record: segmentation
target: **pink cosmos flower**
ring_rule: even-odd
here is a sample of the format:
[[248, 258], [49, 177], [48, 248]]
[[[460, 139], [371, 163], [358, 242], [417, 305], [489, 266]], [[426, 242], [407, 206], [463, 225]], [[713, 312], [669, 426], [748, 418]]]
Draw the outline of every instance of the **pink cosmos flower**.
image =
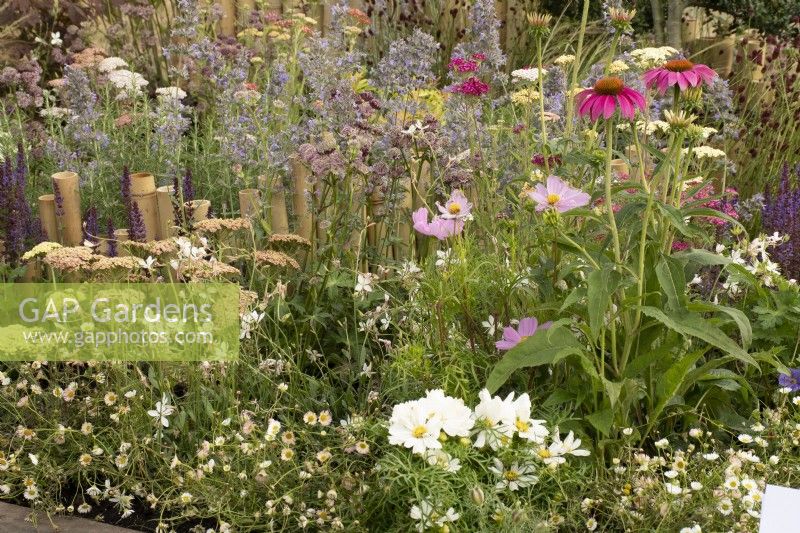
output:
[[438, 201], [436, 205], [440, 212], [440, 217], [444, 219], [462, 219], [467, 218], [470, 214], [473, 206], [460, 190], [454, 190], [449, 198], [445, 203], [443, 207]]
[[584, 206], [588, 204], [591, 198], [589, 194], [571, 187], [558, 177], [551, 175], [547, 179], [546, 186], [541, 183], [537, 183], [533, 191], [528, 192], [528, 196], [536, 203], [536, 211], [540, 212], [550, 208], [554, 209], [560, 213], [568, 211], [575, 208]]
[[451, 87], [451, 92], [471, 96], [482, 96], [488, 93], [490, 89], [489, 85], [476, 77], [473, 76]]
[[677, 59], [668, 61], [661, 67], [649, 70], [643, 76], [646, 86], [649, 88], [657, 87], [659, 92], [663, 94], [671, 87], [677, 85], [681, 91], [685, 90], [690, 87], [695, 87], [699, 86], [703, 83], [710, 86], [717, 75], [715, 71], [706, 65], [700, 64], [695, 64], [686, 59]]
[[535, 317], [527, 317], [520, 320], [516, 330], [512, 327], [505, 327], [503, 331], [503, 339], [495, 343], [497, 349], [506, 351], [511, 349], [524, 340], [533, 335], [539, 330], [544, 330], [549, 328], [553, 323], [549, 321], [540, 325]]
[[464, 228], [464, 219], [446, 219], [436, 216], [429, 222], [428, 220], [429, 212], [423, 207], [412, 213], [413, 226], [416, 231], [424, 235], [435, 237], [440, 240], [459, 234]]
[[601, 115], [606, 119], [612, 118], [618, 107], [622, 116], [628, 119], [633, 120], [636, 109], [644, 110], [646, 104], [643, 95], [633, 89], [626, 87], [621, 79], [617, 77], [606, 77], [597, 81], [592, 89], [587, 89], [579, 93], [576, 97], [576, 102], [579, 106], [578, 111], [580, 116], [590, 115], [592, 121], [596, 121]]

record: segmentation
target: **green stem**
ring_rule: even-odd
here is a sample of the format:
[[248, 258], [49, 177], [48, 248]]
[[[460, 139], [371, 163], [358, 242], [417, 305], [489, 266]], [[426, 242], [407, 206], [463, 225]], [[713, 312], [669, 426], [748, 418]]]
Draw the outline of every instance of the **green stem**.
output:
[[578, 36], [578, 41], [575, 54], [575, 58], [572, 67], [572, 74], [568, 92], [566, 118], [566, 126], [565, 137], [570, 140], [571, 137], [573, 124], [574, 110], [574, 99], [573, 94], [578, 85], [578, 74], [580, 67], [585, 34], [589, 15], [590, 0], [584, 0], [582, 13], [580, 30]]
[[613, 209], [612, 196], [612, 175], [611, 162], [613, 158], [613, 147], [614, 125], [611, 119], [606, 122], [606, 142], [605, 181], [605, 207], [607, 212], [610, 230], [612, 235], [613, 244], [614, 258], [617, 264], [621, 264], [621, 250], [618, 230]]
[[538, 81], [539, 99], [538, 97], [540, 119], [541, 135], [542, 149], [544, 157], [545, 169], [549, 176], [550, 171], [548, 157], [549, 152], [548, 147], [548, 140], [546, 126], [544, 102], [543, 77], [542, 56], [542, 36], [538, 34], [536, 39], [537, 55]]

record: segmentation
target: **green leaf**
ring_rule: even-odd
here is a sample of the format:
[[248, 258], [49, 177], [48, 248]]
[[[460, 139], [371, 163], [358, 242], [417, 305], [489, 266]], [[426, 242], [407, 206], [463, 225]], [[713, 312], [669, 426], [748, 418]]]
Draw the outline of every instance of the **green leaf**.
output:
[[610, 409], [603, 409], [587, 416], [586, 420], [601, 433], [607, 436], [610, 432], [611, 426], [613, 422], [613, 411]]
[[492, 393], [496, 392], [510, 377], [514, 371], [522, 368], [553, 364], [570, 355], [580, 355], [583, 351], [583, 346], [567, 328], [555, 325], [547, 330], [540, 330], [507, 352], [501, 360], [496, 364], [487, 380], [486, 387]]
[[686, 283], [683, 266], [680, 262], [665, 255], [658, 263], [655, 269], [658, 280], [667, 298], [667, 306], [671, 309], [677, 311], [684, 310], [686, 306], [686, 294], [685, 296]]
[[653, 318], [674, 331], [684, 335], [698, 338], [746, 363], [755, 365], [756, 361], [743, 349], [722, 331], [696, 313], [686, 312], [672, 312], [668, 314], [657, 308], [644, 305], [642, 312], [649, 317]]
[[753, 333], [751, 324], [745, 313], [738, 309], [708, 302], [692, 302], [689, 306], [689, 310], [701, 312], [721, 312], [726, 314], [735, 322], [739, 329], [743, 345], [745, 349], [749, 348], [752, 342]]
[[620, 279], [620, 274], [613, 270], [611, 266], [592, 271], [587, 278], [587, 291], [589, 324], [592, 335], [592, 340], [596, 340], [605, 320], [605, 314], [611, 304], [611, 296], [618, 286]]
[[692, 262], [702, 266], [726, 265], [732, 262], [730, 259], [721, 255], [702, 249], [692, 249], [671, 255], [674, 258], [688, 262]]
[[681, 389], [687, 374], [699, 358], [705, 353], [705, 349], [686, 354], [669, 367], [665, 373], [659, 378], [657, 389], [657, 396], [658, 400], [650, 417], [651, 424], [655, 422], [667, 404]]
[[685, 220], [685, 215], [678, 209], [673, 206], [665, 204], [657, 201], [655, 205], [656, 205], [662, 213], [682, 235], [689, 237], [697, 237], [701, 232], [696, 228], [690, 226]]

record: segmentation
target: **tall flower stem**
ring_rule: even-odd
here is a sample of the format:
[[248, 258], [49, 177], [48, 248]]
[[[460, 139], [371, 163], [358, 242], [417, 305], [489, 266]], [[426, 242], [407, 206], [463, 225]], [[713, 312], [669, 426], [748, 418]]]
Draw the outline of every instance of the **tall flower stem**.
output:
[[575, 104], [573, 94], [578, 84], [577, 80], [581, 62], [585, 34], [588, 20], [590, 0], [584, 0], [582, 13], [580, 30], [578, 36], [578, 41], [575, 53], [575, 58], [572, 67], [572, 75], [568, 90], [567, 97], [566, 123], [565, 138], [570, 139], [572, 134], [574, 111]]
[[612, 198], [612, 169], [614, 128], [613, 119], [606, 121], [606, 153], [604, 182], [605, 186], [605, 205], [608, 216], [609, 226], [612, 235], [614, 256], [616, 264], [621, 264], [621, 250], [618, 230], [613, 209]]
[[544, 156], [545, 169], [548, 175], [550, 173], [549, 162], [549, 155], [544, 103], [543, 76], [542, 55], [543, 57], [542, 42], [542, 35], [538, 33], [536, 38], [537, 58], [537, 64], [538, 74], [537, 78], [538, 84], [539, 96], [538, 100], [539, 104], [540, 124], [541, 132], [542, 152]]

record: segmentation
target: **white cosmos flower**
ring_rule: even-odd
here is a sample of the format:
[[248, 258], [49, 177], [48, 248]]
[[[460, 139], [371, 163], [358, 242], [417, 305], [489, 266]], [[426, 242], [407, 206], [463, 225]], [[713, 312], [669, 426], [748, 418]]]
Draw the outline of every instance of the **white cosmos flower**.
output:
[[529, 441], [539, 444], [544, 443], [544, 438], [549, 435], [549, 430], [543, 425], [545, 421], [531, 418], [531, 402], [528, 394], [524, 393], [518, 398], [513, 403], [515, 414], [515, 427], [520, 437]]
[[476, 421], [472, 417], [472, 410], [464, 404], [463, 400], [448, 396], [447, 397], [441, 389], [427, 391], [426, 397], [420, 401], [424, 404], [425, 408], [429, 409], [431, 417], [437, 419], [443, 431], [450, 436], [455, 436], [468, 437]]
[[568, 454], [575, 456], [589, 456], [590, 452], [584, 449], [580, 449], [581, 439], [576, 439], [572, 431], [570, 431], [566, 438], [562, 441], [560, 438], [558, 429], [556, 426], [554, 433], [553, 444], [556, 444], [560, 447], [562, 456]]
[[441, 421], [439, 417], [433, 416], [429, 408], [418, 400], [406, 402], [396, 405], [393, 409], [389, 425], [389, 443], [397, 445], [401, 445], [407, 448], [411, 448], [413, 453], [422, 453], [429, 449], [438, 449], [442, 447], [439, 437], [441, 430]]
[[168, 417], [174, 413], [175, 409], [169, 402], [169, 398], [165, 393], [162, 397], [161, 401], [156, 402], [154, 409], [147, 412], [148, 415], [152, 417], [164, 427], [169, 427], [169, 422]]
[[514, 463], [506, 469], [498, 457], [493, 459], [493, 466], [488, 469], [500, 478], [495, 488], [500, 491], [507, 489], [511, 491], [516, 491], [520, 488], [530, 486], [538, 482], [538, 477], [534, 475], [535, 469], [534, 465]]
[[437, 466], [451, 473], [458, 472], [461, 468], [460, 460], [453, 457], [445, 451], [437, 449], [428, 449], [423, 454], [423, 458], [432, 466]]
[[497, 396], [492, 397], [487, 388], [479, 392], [480, 403], [475, 407], [474, 414], [476, 425], [479, 429], [474, 447], [481, 448], [488, 444], [494, 450], [508, 445], [513, 437], [515, 430], [516, 415], [511, 395], [504, 400]]

